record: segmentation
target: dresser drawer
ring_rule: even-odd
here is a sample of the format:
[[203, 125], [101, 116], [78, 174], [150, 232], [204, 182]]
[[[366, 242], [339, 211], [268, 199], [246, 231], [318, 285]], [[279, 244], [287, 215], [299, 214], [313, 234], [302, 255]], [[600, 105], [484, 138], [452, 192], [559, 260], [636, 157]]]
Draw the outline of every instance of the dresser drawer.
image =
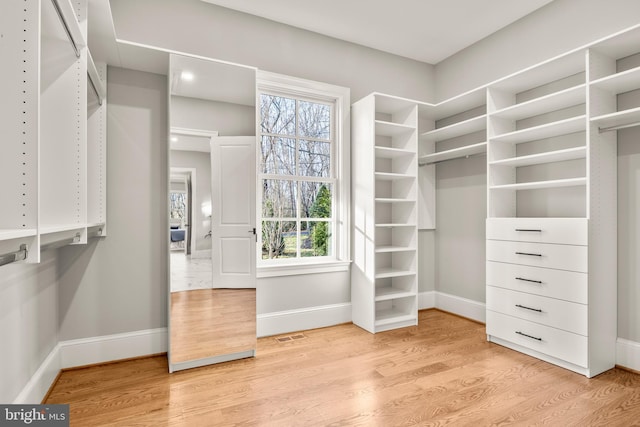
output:
[[495, 286], [538, 295], [570, 301], [583, 304], [588, 304], [588, 275], [585, 273], [553, 269], [489, 261], [486, 266], [486, 285]]
[[588, 314], [586, 305], [501, 288], [488, 286], [486, 292], [486, 309], [504, 314], [586, 336], [588, 332]]
[[486, 317], [486, 330], [487, 334], [568, 362], [583, 367], [587, 367], [588, 357], [588, 346], [587, 337], [503, 314], [487, 310]]
[[588, 223], [586, 219], [578, 218], [489, 218], [486, 222], [486, 239], [532, 242], [578, 245], [587, 245], [588, 241]]
[[588, 248], [585, 246], [579, 246], [507, 241], [487, 240], [486, 255], [488, 261], [493, 261], [524, 265], [573, 271], [586, 273], [588, 265]]

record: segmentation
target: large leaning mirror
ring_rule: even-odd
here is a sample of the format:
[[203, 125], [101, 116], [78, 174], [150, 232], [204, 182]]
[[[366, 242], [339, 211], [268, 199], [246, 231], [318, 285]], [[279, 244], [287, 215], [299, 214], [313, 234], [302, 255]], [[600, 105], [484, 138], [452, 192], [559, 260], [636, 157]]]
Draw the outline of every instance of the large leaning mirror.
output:
[[170, 70], [169, 214], [170, 278], [169, 319], [169, 371], [173, 371], [254, 356], [256, 347], [256, 305], [255, 170], [255, 69], [226, 63], [179, 55], [170, 55]]

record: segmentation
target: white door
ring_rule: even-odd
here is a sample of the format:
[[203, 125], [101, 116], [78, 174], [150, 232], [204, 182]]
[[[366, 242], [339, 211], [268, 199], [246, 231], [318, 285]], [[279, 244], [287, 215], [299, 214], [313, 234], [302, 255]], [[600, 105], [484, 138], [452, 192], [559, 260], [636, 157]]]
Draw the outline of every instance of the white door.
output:
[[256, 288], [256, 253], [255, 216], [256, 190], [255, 137], [212, 137], [211, 142], [212, 212], [211, 224], [212, 228], [212, 246], [213, 288]]

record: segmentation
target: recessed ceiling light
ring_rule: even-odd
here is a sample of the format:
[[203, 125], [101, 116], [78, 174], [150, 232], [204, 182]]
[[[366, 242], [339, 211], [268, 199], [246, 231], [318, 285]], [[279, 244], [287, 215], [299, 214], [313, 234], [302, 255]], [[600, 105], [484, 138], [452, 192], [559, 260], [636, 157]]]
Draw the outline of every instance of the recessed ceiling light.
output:
[[182, 71], [181, 75], [181, 79], [184, 81], [193, 81], [194, 79], [194, 75], [192, 72], [188, 71]]

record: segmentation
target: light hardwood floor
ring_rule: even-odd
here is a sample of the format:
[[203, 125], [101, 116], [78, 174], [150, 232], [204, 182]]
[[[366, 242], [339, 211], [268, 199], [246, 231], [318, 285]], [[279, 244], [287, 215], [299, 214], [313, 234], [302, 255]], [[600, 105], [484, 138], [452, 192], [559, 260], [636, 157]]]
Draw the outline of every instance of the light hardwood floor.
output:
[[166, 357], [161, 356], [63, 372], [48, 398], [47, 403], [71, 403], [71, 425], [171, 426], [297, 426], [357, 425], [370, 426], [423, 425], [484, 426], [494, 425], [609, 426], [640, 426], [640, 375], [615, 369], [590, 379], [486, 341], [484, 325], [434, 310], [420, 312], [419, 326], [372, 335], [351, 324], [306, 331], [303, 338], [280, 343], [274, 337], [258, 339], [258, 357], [168, 374]]
[[171, 322], [171, 357], [172, 363], [177, 363], [222, 355], [242, 352], [256, 349], [256, 289], [196, 289], [171, 293], [171, 308], [170, 312]]

